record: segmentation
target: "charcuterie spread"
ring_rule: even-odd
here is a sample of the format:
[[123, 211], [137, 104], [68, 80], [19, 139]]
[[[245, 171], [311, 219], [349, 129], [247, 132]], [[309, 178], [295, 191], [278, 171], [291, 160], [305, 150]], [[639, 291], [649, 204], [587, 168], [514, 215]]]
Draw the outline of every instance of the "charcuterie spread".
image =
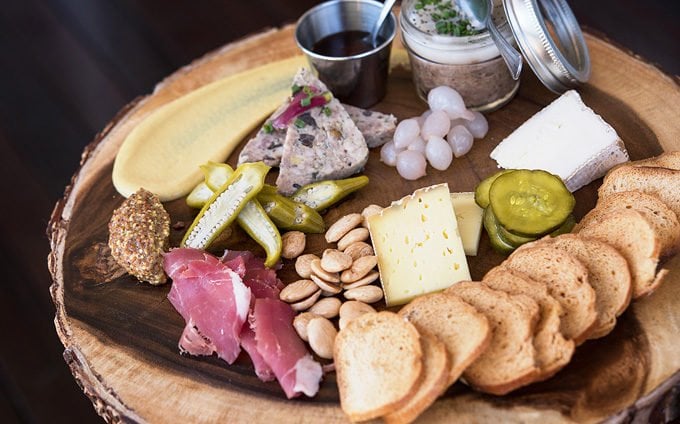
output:
[[[113, 259], [135, 279], [157, 286], [171, 284], [167, 298], [185, 324], [176, 336], [177, 354], [199, 357], [216, 356], [226, 368], [247, 357], [254, 376], [278, 387], [285, 398], [315, 397], [329, 373], [335, 373], [340, 408], [352, 422], [381, 418], [388, 423], [412, 423], [457, 381], [483, 394], [501, 396], [550, 378], [567, 367], [582, 343], [609, 336], [630, 304], [659, 289], [670, 271], [663, 265], [680, 250], [680, 152], [630, 162], [626, 145], [613, 126], [581, 99], [577, 89], [568, 90], [499, 141], [487, 138], [490, 122], [469, 99], [477, 80], [466, 72], [461, 95], [455, 86], [436, 84], [448, 70], [413, 58], [430, 48], [415, 37], [406, 39], [414, 70], [422, 66], [412, 96], [425, 99], [419, 114], [403, 116], [342, 103], [299, 57], [269, 64], [207, 85], [166, 104], [141, 120], [124, 140], [112, 170], [113, 185], [124, 198], [110, 217], [108, 243]], [[382, 185], [363, 173], [372, 160], [385, 166], [392, 183], [426, 181], [410, 194], [338, 214], [334, 210], [360, 193], [379, 193]], [[498, 166], [464, 191], [452, 191], [442, 172], [455, 166], [480, 143], [495, 143], [488, 159]], [[414, 17], [432, 16], [440, 0], [415, 2], [410, 25], [430, 25], [428, 32], [458, 37], [473, 36], [479, 31], [452, 7], [424, 23]], [[484, 238], [503, 259], [481, 276], [469, 271]], [[593, 210], [578, 214], [576, 192], [604, 177]], [[503, 93], [484, 93], [484, 105], [502, 96], [501, 107], [517, 92], [513, 80], [503, 82]], [[184, 201], [192, 222], [182, 222], [163, 208], [167, 201]], [[234, 233], [253, 241], [249, 250], [239, 249]], [[320, 238], [323, 248], [310, 248], [310, 237]], [[239, 88], [243, 81], [257, 82], [250, 91]], [[180, 233], [181, 242], [170, 238], [171, 228]], [[507, 71], [494, 61], [494, 72]]]

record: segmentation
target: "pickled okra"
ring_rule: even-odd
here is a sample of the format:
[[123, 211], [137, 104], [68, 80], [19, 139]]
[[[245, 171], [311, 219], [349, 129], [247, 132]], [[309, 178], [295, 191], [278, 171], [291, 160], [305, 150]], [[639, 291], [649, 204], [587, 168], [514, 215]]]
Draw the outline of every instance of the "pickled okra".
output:
[[203, 207], [187, 231], [180, 246], [204, 249], [233, 221], [248, 202], [256, 196], [264, 184], [264, 179], [270, 167], [261, 162], [243, 164], [238, 167], [222, 186], [215, 192]]
[[251, 199], [243, 208], [237, 217], [237, 222], [265, 251], [266, 255], [265, 266], [270, 267], [274, 266], [279, 260], [282, 249], [282, 240], [279, 231], [260, 204], [257, 199]]
[[[317, 211], [304, 204], [293, 201], [286, 197], [279, 194], [274, 186], [265, 184], [257, 197], [260, 203], [268, 215], [278, 228], [286, 230], [296, 230], [308, 233], [322, 233], [325, 229], [324, 221]], [[201, 166], [205, 176], [205, 181], [197, 186], [192, 193], [192, 204], [199, 204], [199, 196], [205, 196], [200, 185], [204, 183], [209, 190], [222, 185], [233, 171], [229, 165], [222, 163], [209, 162]], [[189, 197], [186, 202], [189, 203]]]
[[323, 219], [316, 210], [302, 203], [299, 203], [279, 194], [274, 186], [265, 185], [258, 195], [257, 198], [269, 216], [279, 228], [287, 230], [295, 230], [307, 233], [323, 233], [325, 230], [325, 225]]
[[368, 176], [359, 176], [340, 180], [330, 180], [322, 181], [306, 185], [297, 190], [291, 197], [294, 201], [306, 204], [317, 211], [321, 211], [331, 206], [353, 192], [367, 185], [369, 181]]
[[189, 207], [196, 208], [202, 208], [214, 193], [214, 192], [203, 180], [192, 190], [186, 198], [186, 203]]

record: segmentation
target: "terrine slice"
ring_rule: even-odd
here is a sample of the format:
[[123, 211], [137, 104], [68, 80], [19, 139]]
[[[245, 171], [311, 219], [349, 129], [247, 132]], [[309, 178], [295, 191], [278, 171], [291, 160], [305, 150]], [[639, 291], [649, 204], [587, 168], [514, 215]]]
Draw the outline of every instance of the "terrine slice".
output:
[[363, 109], [352, 105], [342, 104], [350, 117], [364, 137], [369, 148], [373, 148], [381, 146], [392, 139], [396, 128], [397, 118], [393, 115], [371, 110]]
[[[350, 117], [364, 137], [369, 148], [375, 148], [381, 146], [392, 139], [396, 128], [397, 119], [394, 115], [343, 104]], [[254, 162], [261, 161], [272, 167], [278, 167], [280, 163], [286, 131], [273, 128], [265, 130], [263, 126], [254, 137], [249, 140], [240, 153], [238, 163]], [[272, 114], [273, 118], [288, 106], [285, 104]], [[270, 122], [271, 117], [266, 122]]]
[[322, 180], [346, 178], [362, 170], [368, 160], [368, 148], [363, 136], [344, 108], [337, 99], [333, 99], [323, 108], [314, 108], [298, 117], [298, 125], [289, 126], [284, 143], [279, 175], [276, 183], [279, 192], [285, 195], [291, 194], [303, 185]]
[[273, 167], [278, 167], [281, 159], [281, 155], [283, 151], [283, 143], [285, 139], [287, 129], [277, 129], [267, 124], [275, 117], [284, 111], [288, 106], [288, 102], [284, 102], [265, 122], [265, 123], [259, 130], [255, 136], [248, 141], [239, 154], [238, 164], [262, 161], [267, 165]]

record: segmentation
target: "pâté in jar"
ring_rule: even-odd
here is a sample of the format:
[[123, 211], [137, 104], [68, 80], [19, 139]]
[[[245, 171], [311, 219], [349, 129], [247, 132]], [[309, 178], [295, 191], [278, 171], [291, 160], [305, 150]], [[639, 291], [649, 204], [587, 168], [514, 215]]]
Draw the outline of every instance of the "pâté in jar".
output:
[[[455, 0], [405, 0], [402, 4], [400, 19], [402, 38], [409, 55], [414, 83], [418, 95], [425, 100], [430, 89], [442, 85], [447, 85], [457, 90], [462, 96], [468, 108], [483, 111], [494, 110], [506, 104], [517, 93], [519, 81], [514, 80], [484, 24], [470, 19], [460, 8]], [[503, 36], [510, 42], [514, 43], [512, 32], [506, 20], [502, 4], [498, 1], [492, 12], [493, 19]]]

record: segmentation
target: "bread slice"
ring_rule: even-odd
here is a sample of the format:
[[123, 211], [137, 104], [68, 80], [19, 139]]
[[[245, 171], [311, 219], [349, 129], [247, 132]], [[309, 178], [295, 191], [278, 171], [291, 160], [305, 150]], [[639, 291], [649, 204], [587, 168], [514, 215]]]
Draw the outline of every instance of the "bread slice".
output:
[[422, 373], [422, 353], [419, 334], [413, 325], [396, 314], [388, 311], [368, 313], [354, 319], [336, 335], [334, 350], [334, 361], [341, 408], [353, 422], [366, 420], [382, 416], [405, 404], [407, 397], [418, 383]]
[[502, 291], [495, 290], [479, 282], [465, 281], [453, 285], [444, 291], [457, 296], [472, 305], [488, 318], [492, 331], [492, 337], [489, 347], [463, 372], [463, 377], [468, 384], [480, 391], [497, 395], [502, 395], [532, 382], [539, 372], [533, 340], [534, 330], [539, 317], [539, 306], [530, 297], [522, 295], [511, 295]]
[[551, 377], [570, 362], [575, 349], [574, 341], [565, 338], [560, 330], [560, 316], [563, 310], [560, 304], [548, 291], [546, 285], [532, 279], [527, 275], [502, 267], [494, 267], [483, 277], [482, 282], [493, 289], [503, 291], [512, 295], [525, 295], [531, 297], [539, 306], [539, 317], [534, 334], [534, 347], [536, 351], [536, 357], [540, 371], [533, 381], [541, 381]]
[[636, 166], [641, 166], [660, 167], [677, 170], [680, 170], [680, 151], [673, 151], [669, 152], [666, 152], [658, 156], [641, 160], [630, 162], [631, 165]]
[[605, 177], [598, 191], [599, 198], [603, 198], [614, 193], [624, 191], [639, 191], [656, 196], [665, 203], [679, 218], [680, 216], [680, 183], [680, 170], [656, 167], [627, 165], [623, 165], [610, 171]]
[[444, 392], [448, 385], [449, 372], [450, 366], [449, 357], [445, 345], [434, 336], [426, 333], [421, 333], [420, 339], [423, 356], [423, 376], [413, 393], [409, 395], [407, 403], [400, 408], [383, 416], [384, 421], [389, 424], [394, 424], [409, 423], [413, 421], [435, 401]]
[[641, 213], [631, 208], [610, 213], [598, 220], [591, 220], [580, 227], [578, 234], [600, 240], [611, 245], [619, 251], [627, 261], [631, 273], [633, 290], [631, 298], [635, 299], [650, 293], [660, 284], [668, 271], [664, 269], [657, 272], [657, 268], [660, 256], [661, 243], [650, 221]]
[[467, 367], [486, 349], [491, 339], [491, 333], [489, 323], [485, 316], [479, 312], [472, 306], [455, 296], [439, 293], [433, 293], [416, 298], [399, 311], [399, 315], [405, 318], [414, 325], [419, 332], [432, 334], [445, 344], [450, 360], [450, 368], [447, 386], [456, 381]]
[[645, 216], [653, 226], [661, 242], [661, 257], [669, 257], [676, 253], [680, 248], [680, 222], [677, 215], [662, 201], [656, 196], [638, 191], [625, 191], [611, 194], [599, 200], [595, 208], [588, 213], [575, 228], [576, 231], [589, 220], [600, 219], [607, 214], [622, 209], [632, 209], [636, 210]]
[[574, 256], [584, 264], [588, 270], [588, 281], [595, 291], [597, 318], [596, 324], [588, 338], [593, 339], [603, 337], [613, 330], [616, 324], [616, 319], [627, 307], [630, 301], [632, 292], [632, 282], [626, 259], [612, 246], [602, 241], [576, 234], [565, 234], [555, 237], [545, 237], [542, 241]]
[[588, 282], [588, 273], [584, 265], [574, 257], [550, 246], [543, 246], [534, 242], [512, 253], [501, 265], [512, 270], [521, 272], [530, 276], [534, 279], [545, 284], [550, 294], [559, 302], [563, 309], [561, 317], [561, 333], [568, 339], [573, 339], [576, 345], [585, 341], [596, 322], [597, 316], [595, 305], [596, 300], [594, 291]]

